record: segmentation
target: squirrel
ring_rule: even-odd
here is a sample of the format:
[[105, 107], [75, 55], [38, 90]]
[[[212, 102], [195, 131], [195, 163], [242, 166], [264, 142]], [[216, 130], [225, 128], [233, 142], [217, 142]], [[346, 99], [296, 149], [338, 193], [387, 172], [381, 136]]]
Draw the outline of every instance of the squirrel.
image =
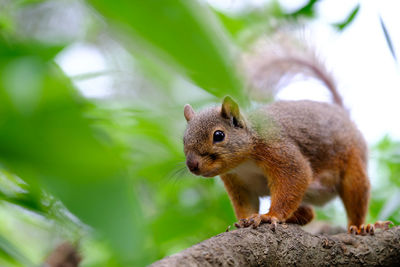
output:
[[[256, 227], [261, 223], [271, 223], [275, 228], [278, 223], [292, 223], [304, 225], [310, 222], [315, 216], [311, 205], [323, 205], [338, 195], [343, 202], [348, 218], [348, 232], [356, 235], [373, 234], [376, 228], [387, 229], [390, 222], [380, 222], [364, 225], [370, 194], [370, 184], [367, 172], [367, 145], [361, 133], [353, 122], [344, 106], [335, 84], [321, 62], [292, 56], [279, 59], [288, 66], [295, 65], [297, 70], [304, 69], [322, 81], [332, 94], [333, 104], [308, 100], [290, 101], [278, 101], [260, 107], [246, 114], [241, 111], [237, 103], [229, 95], [224, 98], [222, 105], [195, 112], [189, 104], [184, 106], [184, 116], [188, 124], [183, 139], [187, 167], [193, 174], [208, 177], [220, 176], [232, 203], [238, 222], [237, 227]], [[260, 196], [271, 196], [270, 210], [265, 214], [259, 214], [259, 200]], [[279, 65], [275, 58], [272, 67]], [[283, 77], [286, 72], [280, 72]]]

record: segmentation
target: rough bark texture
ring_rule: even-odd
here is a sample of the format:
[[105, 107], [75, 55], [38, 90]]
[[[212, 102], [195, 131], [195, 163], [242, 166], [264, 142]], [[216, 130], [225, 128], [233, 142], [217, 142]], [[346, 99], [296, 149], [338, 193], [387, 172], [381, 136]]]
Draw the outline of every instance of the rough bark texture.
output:
[[264, 224], [256, 229], [246, 228], [220, 234], [191, 247], [181, 252], [163, 259], [152, 264], [151, 267], [170, 266], [294, 266], [328, 266], [345, 265], [358, 266], [362, 265], [369, 266], [400, 266], [400, 225], [385, 231], [378, 231], [372, 236], [357, 236], [344, 233], [333, 235], [322, 234], [318, 235], [311, 234], [296, 225], [278, 225], [274, 231], [269, 224]]

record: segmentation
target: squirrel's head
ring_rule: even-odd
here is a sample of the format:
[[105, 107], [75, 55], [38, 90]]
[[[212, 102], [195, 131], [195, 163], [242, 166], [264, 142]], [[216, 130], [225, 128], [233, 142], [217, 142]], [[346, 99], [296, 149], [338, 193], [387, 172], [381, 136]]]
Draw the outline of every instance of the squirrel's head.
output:
[[197, 113], [193, 109], [189, 104], [185, 105], [184, 110], [184, 115], [188, 123], [184, 136], [184, 152], [186, 156], [186, 163], [190, 171], [195, 174], [207, 177], [212, 177], [226, 172], [235, 167], [246, 159], [250, 154], [252, 149], [251, 134], [247, 126], [244, 118], [240, 113], [238, 105], [230, 96], [225, 97], [221, 106], [210, 108]]

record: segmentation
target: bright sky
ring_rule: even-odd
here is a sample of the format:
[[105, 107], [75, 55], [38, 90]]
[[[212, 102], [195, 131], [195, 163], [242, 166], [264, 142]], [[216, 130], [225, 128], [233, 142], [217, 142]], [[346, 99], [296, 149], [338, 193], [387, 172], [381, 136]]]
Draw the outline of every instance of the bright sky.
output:
[[[342, 21], [356, 5], [359, 1], [351, 0], [323, 0], [318, 6], [320, 17], [311, 27], [309, 36], [311, 41], [338, 81], [339, 89], [354, 120], [359, 127], [370, 144], [374, 143], [387, 134], [400, 141], [400, 72], [399, 66], [392, 57], [379, 22], [379, 14], [383, 18], [393, 43], [397, 56], [400, 57], [400, 32], [397, 28], [400, 24], [400, 0], [362, 0], [359, 13], [351, 25], [343, 33], [337, 34], [328, 24]], [[57, 60], [66, 73], [71, 76], [87, 73], [105, 71], [107, 67], [105, 60], [102, 55], [96, 48], [77, 43], [62, 53]], [[312, 82], [296, 82], [278, 94], [280, 99], [305, 99], [326, 100], [328, 95], [325, 89]], [[82, 90], [83, 94], [89, 97], [104, 96], [109, 93], [108, 89], [111, 84], [110, 79], [104, 75], [100, 77], [79, 82], [78, 87]], [[219, 9], [233, 11], [239, 9], [246, 5], [259, 6], [266, 0], [206, 0]], [[289, 10], [295, 10], [308, 1], [297, 1], [285, 0], [280, 2]]]

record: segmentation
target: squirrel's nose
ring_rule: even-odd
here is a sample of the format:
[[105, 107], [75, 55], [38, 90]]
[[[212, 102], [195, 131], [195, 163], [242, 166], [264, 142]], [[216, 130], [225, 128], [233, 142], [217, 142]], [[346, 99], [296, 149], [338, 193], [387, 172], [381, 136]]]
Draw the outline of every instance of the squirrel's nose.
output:
[[187, 160], [186, 163], [188, 167], [191, 172], [195, 172], [199, 170], [199, 162], [196, 160]]

